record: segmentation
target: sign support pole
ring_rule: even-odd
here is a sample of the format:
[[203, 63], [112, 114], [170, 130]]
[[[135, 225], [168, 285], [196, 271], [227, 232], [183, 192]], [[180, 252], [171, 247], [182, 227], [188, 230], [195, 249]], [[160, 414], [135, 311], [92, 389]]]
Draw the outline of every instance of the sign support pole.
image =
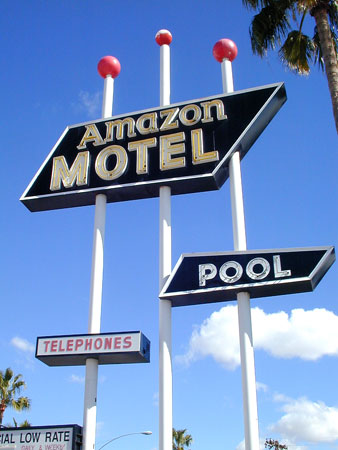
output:
[[[251, 318], [250, 297], [247, 292], [241, 292], [237, 294], [240, 348], [241, 362], [244, 419], [245, 441], [245, 450], [259, 450], [259, 436], [257, 402], [256, 385], [252, 328]], [[233, 231], [234, 246], [234, 250], [242, 251], [247, 249], [242, 183], [239, 151], [236, 151], [230, 160], [229, 167], [229, 175], [231, 199]], [[222, 39], [214, 45], [213, 53], [216, 59], [221, 62], [223, 93], [229, 93], [234, 92], [231, 62], [237, 55], [237, 47], [230, 39]]]
[[[172, 339], [172, 322], [171, 300], [160, 300], [159, 303], [159, 450], [172, 450], [172, 351], [171, 347]], [[161, 185], [159, 195], [160, 208], [159, 217], [159, 290], [161, 290], [165, 283], [171, 272], [171, 187]], [[170, 49], [169, 45], [172, 39], [170, 32], [166, 30], [160, 30], [156, 35], [155, 39], [160, 46], [160, 106], [170, 105]]]
[[[93, 239], [92, 262], [89, 315], [88, 322], [88, 334], [100, 333], [101, 321], [102, 288], [103, 276], [104, 250], [104, 242], [106, 210], [107, 197], [102, 194], [96, 195], [95, 204], [94, 233]], [[98, 373], [98, 360], [93, 358], [87, 358], [86, 363], [83, 428], [83, 450], [92, 450], [95, 448], [96, 426], [97, 389]], [[106, 118], [112, 116], [112, 110], [114, 87], [114, 79], [118, 74], [120, 70], [120, 65], [117, 59], [113, 57], [105, 57], [100, 60], [98, 67], [99, 72], [104, 78], [104, 85], [102, 109], [102, 118]]]

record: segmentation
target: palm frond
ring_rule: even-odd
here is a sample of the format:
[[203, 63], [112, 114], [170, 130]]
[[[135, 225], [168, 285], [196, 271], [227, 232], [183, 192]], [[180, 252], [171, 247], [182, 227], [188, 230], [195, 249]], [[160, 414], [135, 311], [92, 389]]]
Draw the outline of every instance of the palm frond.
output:
[[22, 376], [23, 375], [20, 374], [16, 375], [13, 379], [12, 384], [16, 384], [22, 377]]
[[16, 398], [20, 392], [22, 388], [26, 387], [26, 383], [22, 380], [22, 374], [14, 375], [12, 369], [8, 368], [4, 372], [0, 370], [0, 402], [1, 406], [0, 415], [0, 426], [2, 423], [4, 412], [7, 407], [11, 407], [16, 410], [20, 411], [24, 409], [28, 409], [30, 406], [30, 399], [26, 397], [22, 397]]
[[30, 407], [30, 400], [26, 397], [20, 397], [17, 399], [13, 399], [11, 403], [11, 405], [15, 411], [21, 411], [25, 409], [29, 409]]
[[31, 427], [31, 426], [30, 422], [26, 419], [22, 422], [19, 425], [18, 423], [13, 416], [13, 424], [9, 423], [8, 422], [5, 426], [5, 428], [12, 428], [14, 426], [16, 428], [26, 428]]
[[315, 33], [312, 39], [315, 47], [314, 58], [314, 64], [317, 64], [322, 71], [324, 72], [325, 67], [324, 66], [324, 62], [322, 53], [321, 49], [319, 36], [316, 27], [315, 29]]
[[13, 372], [12, 369], [8, 368], [7, 368], [5, 372], [4, 377], [3, 377], [5, 382], [7, 383], [11, 380], [13, 376]]
[[333, 0], [329, 2], [329, 6], [327, 10], [328, 15], [331, 28], [331, 30], [333, 30], [338, 29], [338, 2], [337, 0]]
[[310, 63], [314, 57], [315, 51], [315, 46], [312, 40], [306, 35], [297, 30], [294, 30], [289, 33], [287, 38], [280, 50], [279, 55], [283, 63], [288, 66], [291, 70], [304, 75], [309, 73], [310, 69]]
[[174, 427], [172, 431], [173, 437], [173, 449], [176, 450], [184, 450], [185, 447], [189, 447], [191, 445], [192, 441], [193, 440], [191, 435], [190, 434], [186, 434], [187, 429], [176, 430]]
[[270, 3], [270, 0], [242, 0], [243, 5], [249, 9], [256, 10], [258, 10], [266, 6]]
[[31, 427], [31, 424], [27, 419], [25, 420], [21, 423], [20, 423], [19, 427], [22, 428], [26, 428]]
[[277, 2], [272, 2], [261, 10], [253, 19], [251, 24], [250, 31], [251, 43], [253, 52], [261, 56], [265, 55], [268, 49], [274, 50], [276, 46], [280, 44], [282, 38], [286, 36], [290, 28], [290, 23], [289, 19], [291, 8], [293, 2], [290, 0], [281, 0]]
[[[315, 48], [314, 49], [314, 64], [317, 64], [322, 71], [326, 70], [325, 69], [322, 51], [321, 48], [320, 41], [317, 29], [317, 27], [315, 27], [315, 33], [312, 40]], [[334, 28], [331, 28], [331, 32], [332, 42], [334, 47], [335, 53], [338, 58], [338, 35], [335, 33]]]

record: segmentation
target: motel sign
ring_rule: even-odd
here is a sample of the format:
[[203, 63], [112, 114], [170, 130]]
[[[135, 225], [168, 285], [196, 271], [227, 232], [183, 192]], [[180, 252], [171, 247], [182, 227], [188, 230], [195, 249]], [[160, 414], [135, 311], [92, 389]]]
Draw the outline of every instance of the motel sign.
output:
[[270, 85], [167, 106], [71, 126], [66, 129], [22, 196], [21, 201], [32, 211], [37, 211], [95, 204], [96, 194], [106, 194], [108, 203], [159, 196], [160, 185], [170, 186], [173, 195], [219, 189], [227, 179], [229, 160], [235, 151], [240, 151], [242, 159], [250, 148], [286, 100], [284, 83]]

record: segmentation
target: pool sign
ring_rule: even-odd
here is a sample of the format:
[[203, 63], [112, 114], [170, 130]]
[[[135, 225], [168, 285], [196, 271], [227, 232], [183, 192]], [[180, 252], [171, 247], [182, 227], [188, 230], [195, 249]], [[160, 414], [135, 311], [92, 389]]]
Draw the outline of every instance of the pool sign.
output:
[[82, 446], [82, 428], [78, 425], [58, 425], [56, 426], [28, 427], [22, 428], [6, 428], [0, 429], [0, 450], [56, 450], [80, 450]]
[[49, 366], [65, 366], [86, 365], [86, 358], [93, 358], [97, 359], [99, 364], [146, 363], [150, 362], [150, 342], [140, 331], [132, 332], [97, 334], [62, 336], [58, 336], [38, 337], [36, 347], [36, 357]]
[[168, 299], [172, 301], [172, 306], [181, 306], [235, 300], [238, 292], [248, 292], [251, 298], [279, 295], [313, 291], [335, 260], [335, 254], [334, 247], [320, 247], [285, 249], [227, 252], [183, 254], [180, 258], [158, 297], [162, 299]]
[[102, 193], [106, 195], [108, 202], [114, 202], [159, 196], [160, 185], [170, 186], [174, 195], [219, 189], [228, 177], [228, 163], [234, 152], [239, 151], [242, 158], [275, 115], [286, 100], [284, 83], [269, 85], [167, 106], [103, 119], [67, 127], [22, 196], [21, 201], [32, 211], [48, 210], [94, 204], [96, 195]]

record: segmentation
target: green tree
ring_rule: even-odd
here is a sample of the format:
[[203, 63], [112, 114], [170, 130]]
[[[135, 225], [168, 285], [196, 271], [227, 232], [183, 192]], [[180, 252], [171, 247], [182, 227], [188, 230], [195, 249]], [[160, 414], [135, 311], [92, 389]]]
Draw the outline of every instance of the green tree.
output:
[[[267, 54], [267, 50], [275, 50], [278, 45], [280, 59], [290, 69], [299, 74], [309, 74], [311, 64], [318, 64], [326, 73], [337, 132], [338, 132], [338, 38], [336, 32], [338, 25], [338, 0], [241, 0], [247, 8], [259, 12], [253, 18], [250, 28], [251, 45], [254, 53], [262, 57]], [[306, 16], [314, 19], [315, 25], [312, 38], [302, 32]]]
[[192, 442], [192, 437], [190, 434], [186, 434], [186, 429], [179, 430], [175, 430], [175, 428], [173, 428], [173, 450], [184, 450], [185, 447], [190, 447], [190, 446]]
[[278, 440], [274, 440], [270, 438], [265, 440], [265, 448], [267, 448], [270, 450], [274, 448], [276, 450], [286, 450], [288, 449], [287, 445], [279, 443], [279, 441]]
[[4, 428], [13, 428], [11, 427], [20, 428], [24, 428], [31, 427], [31, 423], [27, 421], [27, 419], [22, 422], [23, 423], [18, 424], [14, 417], [13, 418], [13, 424], [9, 423], [5, 424]]
[[22, 374], [14, 375], [13, 371], [9, 367], [4, 372], [0, 371], [0, 426], [2, 424], [4, 413], [7, 407], [11, 407], [17, 411], [21, 411], [30, 407], [30, 400], [26, 397], [17, 397], [20, 393], [21, 389], [26, 387], [25, 383], [22, 379]]

